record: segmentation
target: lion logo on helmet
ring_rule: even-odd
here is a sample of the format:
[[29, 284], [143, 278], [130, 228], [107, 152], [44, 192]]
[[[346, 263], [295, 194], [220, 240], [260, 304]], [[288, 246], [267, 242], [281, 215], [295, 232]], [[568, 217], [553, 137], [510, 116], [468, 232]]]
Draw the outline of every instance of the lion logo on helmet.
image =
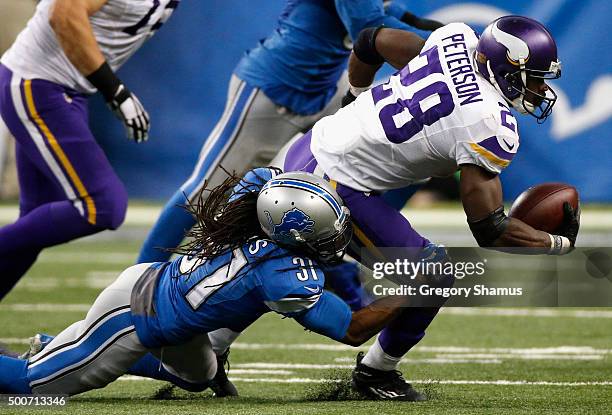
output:
[[294, 208], [286, 212], [285, 212], [279, 224], [274, 223], [269, 211], [264, 211], [271, 228], [271, 234], [280, 238], [284, 238], [297, 239], [295, 234], [310, 233], [314, 232], [313, 227], [315, 223], [308, 215], [298, 208]]

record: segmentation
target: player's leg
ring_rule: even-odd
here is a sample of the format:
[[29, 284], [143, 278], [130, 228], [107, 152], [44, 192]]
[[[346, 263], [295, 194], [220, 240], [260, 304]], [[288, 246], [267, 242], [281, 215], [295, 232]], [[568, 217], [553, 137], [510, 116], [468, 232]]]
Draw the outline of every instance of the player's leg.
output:
[[[0, 229], [0, 268], [4, 270], [3, 281], [10, 285], [28, 269], [41, 249], [106, 229], [114, 229], [123, 221], [127, 204], [127, 194], [89, 130], [85, 97], [77, 95], [70, 97], [61, 86], [39, 80], [24, 80], [14, 75], [4, 67], [0, 67], [0, 108], [3, 118], [17, 141], [20, 180], [27, 187], [21, 188], [21, 216], [17, 221]], [[0, 298], [9, 290], [5, 288], [0, 291]]]
[[222, 328], [209, 333], [208, 333], [214, 353], [215, 353], [217, 362], [217, 371], [210, 385], [211, 389], [215, 392], [215, 396], [219, 397], [234, 396], [238, 396], [238, 391], [228, 378], [228, 374], [225, 369], [226, 364], [228, 364], [230, 349], [231, 344], [238, 338], [241, 333], [232, 330], [228, 328]]
[[12, 360], [0, 359], [0, 390], [7, 392], [46, 394], [67, 394], [72, 395], [96, 388], [103, 387], [125, 373], [127, 369], [147, 353], [147, 349], [139, 341], [132, 319], [130, 301], [133, 286], [147, 268], [149, 264], [140, 264], [129, 268], [98, 296], [84, 320], [75, 323], [59, 334], [39, 353], [28, 360], [16, 359]]
[[[397, 369], [402, 356], [423, 338], [426, 329], [436, 315], [438, 308], [406, 308], [396, 320], [382, 331], [374, 346], [372, 346], [363, 360], [359, 356], [356, 368], [353, 373], [353, 382], [357, 390], [370, 397], [384, 399], [411, 400], [423, 400], [424, 396], [417, 392], [404, 381]], [[370, 252], [372, 257], [384, 260], [385, 255], [376, 248], [393, 247], [423, 248], [428, 245], [429, 241], [412, 228], [408, 220], [394, 208], [386, 203], [380, 195], [362, 193], [338, 184], [337, 190], [351, 212], [355, 232], [354, 243]]]

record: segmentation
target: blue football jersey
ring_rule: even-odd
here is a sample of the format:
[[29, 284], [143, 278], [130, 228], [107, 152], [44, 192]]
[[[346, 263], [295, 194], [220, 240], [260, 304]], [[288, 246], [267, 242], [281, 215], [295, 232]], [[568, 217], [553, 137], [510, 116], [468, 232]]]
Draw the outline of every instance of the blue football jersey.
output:
[[388, 27], [411, 30], [410, 26], [406, 25], [395, 17], [385, 14], [382, 0], [289, 0], [279, 18], [277, 26], [273, 32], [253, 49], [249, 50], [241, 60], [235, 70], [236, 75], [251, 85], [262, 89], [272, 101], [289, 109], [295, 113], [304, 115], [317, 113], [323, 109], [336, 92], [336, 85], [346, 67], [348, 57], [352, 47], [352, 42], [363, 28], [384, 25]]
[[[310, 259], [285, 250], [269, 240], [253, 240], [243, 246], [206, 260], [182, 255], [169, 263], [154, 263], [148, 272], [143, 275], [132, 296], [132, 306], [137, 333], [144, 346], [153, 347], [184, 343], [197, 335], [225, 327], [240, 332], [266, 312], [273, 311], [295, 319], [309, 329], [338, 340], [343, 338], [348, 328], [352, 314], [348, 306], [334, 294], [323, 290], [325, 280], [323, 271]], [[152, 287], [152, 295], [141, 294], [148, 286]], [[146, 300], [151, 304], [139, 304]]]

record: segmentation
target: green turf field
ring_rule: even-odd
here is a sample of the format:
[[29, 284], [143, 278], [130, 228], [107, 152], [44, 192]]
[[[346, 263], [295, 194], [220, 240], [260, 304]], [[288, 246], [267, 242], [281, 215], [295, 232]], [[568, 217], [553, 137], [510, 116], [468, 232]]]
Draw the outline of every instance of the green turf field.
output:
[[[67, 407], [53, 411], [77, 414], [280, 414], [345, 414], [430, 413], [437, 414], [568, 413], [595, 414], [612, 413], [612, 310], [532, 309], [505, 309], [506, 315], [499, 315], [499, 309], [452, 309], [437, 317], [419, 347], [411, 352], [401, 367], [406, 377], [431, 398], [425, 403], [382, 403], [355, 400], [345, 384], [357, 351], [305, 331], [295, 323], [271, 314], [259, 321], [244, 334], [232, 350], [230, 377], [234, 379], [241, 394], [240, 398], [214, 399], [209, 392], [191, 394], [176, 390], [166, 391], [162, 382], [125, 377], [103, 389], [73, 397]], [[45, 251], [35, 266], [0, 306], [0, 341], [19, 351], [26, 348], [26, 338], [37, 332], [55, 333], [82, 317], [100, 290], [114, 279], [119, 272], [133, 261], [140, 243], [129, 239], [107, 241], [97, 239], [80, 241]], [[0, 414], [50, 413], [44, 410], [5, 407], [0, 407]]]

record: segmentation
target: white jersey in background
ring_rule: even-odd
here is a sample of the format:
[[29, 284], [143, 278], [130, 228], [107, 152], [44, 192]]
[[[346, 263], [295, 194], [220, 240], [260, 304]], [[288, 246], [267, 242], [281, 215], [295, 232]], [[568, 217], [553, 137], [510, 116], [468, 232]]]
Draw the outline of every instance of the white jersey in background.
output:
[[[35, 14], [29, 21], [27, 27], [21, 32], [13, 45], [2, 57], [0, 62], [24, 79], [45, 79], [71, 88], [83, 93], [94, 93], [96, 90], [70, 62], [61, 47], [49, 22], [50, 11], [55, 0], [42, 0], [37, 7]], [[108, 0], [101, 9], [90, 17], [93, 32], [102, 53], [113, 70], [118, 69], [169, 17], [178, 4], [179, 0]]]
[[476, 164], [493, 173], [498, 173], [510, 163], [519, 146], [519, 139], [516, 121], [503, 98], [488, 81], [475, 71], [472, 59], [478, 39], [471, 27], [461, 23], [453, 23], [436, 30], [428, 39], [420, 54], [387, 82], [361, 94], [354, 102], [336, 113], [319, 121], [312, 130], [311, 150], [323, 170], [330, 178], [359, 191], [383, 191], [404, 186], [431, 177], [441, 177], [453, 174], [460, 164]]

